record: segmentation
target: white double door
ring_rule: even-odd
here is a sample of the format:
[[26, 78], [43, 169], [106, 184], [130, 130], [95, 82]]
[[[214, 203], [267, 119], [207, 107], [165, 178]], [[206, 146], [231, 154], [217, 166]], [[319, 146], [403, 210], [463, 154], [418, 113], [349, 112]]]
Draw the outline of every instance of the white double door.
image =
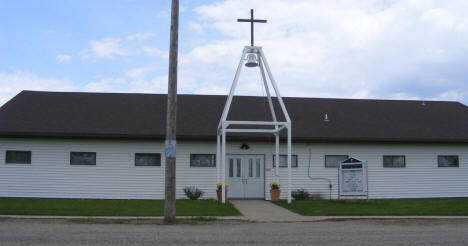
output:
[[264, 198], [264, 159], [264, 155], [226, 155], [226, 181], [229, 185], [228, 192], [228, 198], [243, 199]]

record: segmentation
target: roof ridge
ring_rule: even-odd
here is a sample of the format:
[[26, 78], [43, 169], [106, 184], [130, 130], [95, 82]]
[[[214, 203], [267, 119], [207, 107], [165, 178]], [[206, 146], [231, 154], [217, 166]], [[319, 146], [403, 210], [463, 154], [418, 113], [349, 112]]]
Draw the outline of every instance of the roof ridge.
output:
[[[382, 102], [420, 102], [424, 101], [426, 103], [458, 103], [462, 105], [466, 105], [458, 101], [436, 100], [430, 100], [402, 99], [390, 99], [368, 98], [355, 98], [319, 97], [290, 97], [286, 96], [281, 98], [288, 99], [298, 99], [321, 100], [332, 100], [336, 101], [340, 100], [345, 101], [369, 101], [373, 102], [377, 101]], [[17, 94], [19, 95], [22, 93], [42, 93], [65, 94], [71, 93], [69, 94], [100, 95], [153, 95], [166, 96], [168, 93], [155, 93], [133, 92], [104, 92], [70, 91], [46, 91], [28, 90], [24, 90]], [[227, 95], [211, 94], [178, 94], [178, 96], [197, 96], [220, 97], [227, 97]], [[234, 95], [235, 97], [254, 98], [264, 98], [264, 96], [240, 95]], [[277, 98], [274, 95], [273, 98]]]

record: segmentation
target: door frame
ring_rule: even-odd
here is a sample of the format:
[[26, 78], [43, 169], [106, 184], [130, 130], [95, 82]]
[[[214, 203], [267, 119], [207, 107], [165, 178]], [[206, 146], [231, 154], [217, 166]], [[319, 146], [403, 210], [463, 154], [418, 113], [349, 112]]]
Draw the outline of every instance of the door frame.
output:
[[[262, 188], [263, 192], [261, 197], [255, 198], [234, 198], [234, 200], [257, 200], [261, 199], [266, 200], [265, 190], [266, 180], [266, 154], [257, 154], [253, 153], [247, 154], [241, 153], [243, 154], [233, 153], [226, 153], [226, 157], [235, 156], [239, 156], [243, 157], [250, 156], [263, 156], [263, 166], [264, 164], [263, 171], [263, 186]], [[224, 175], [229, 171], [229, 168], [226, 168]], [[228, 199], [232, 199], [230, 198], [229, 197], [229, 191], [228, 193]]]

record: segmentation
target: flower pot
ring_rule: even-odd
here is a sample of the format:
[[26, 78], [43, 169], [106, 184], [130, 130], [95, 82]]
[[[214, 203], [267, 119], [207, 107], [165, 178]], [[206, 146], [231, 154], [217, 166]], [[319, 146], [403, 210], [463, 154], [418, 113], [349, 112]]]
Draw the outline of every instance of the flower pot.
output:
[[279, 200], [280, 196], [280, 190], [278, 189], [274, 190], [270, 190], [270, 192], [271, 200], [274, 201]]
[[[216, 190], [217, 194], [217, 198], [219, 202], [220, 201], [221, 203], [222, 199], [222, 190]], [[225, 189], [225, 197], [227, 201], [227, 189]]]

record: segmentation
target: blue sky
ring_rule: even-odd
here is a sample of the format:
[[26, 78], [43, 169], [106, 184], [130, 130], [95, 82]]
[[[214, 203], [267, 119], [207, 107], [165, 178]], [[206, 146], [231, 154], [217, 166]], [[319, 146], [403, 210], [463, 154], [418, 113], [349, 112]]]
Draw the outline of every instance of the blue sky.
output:
[[[250, 8], [256, 8], [256, 17], [268, 19], [269, 23], [256, 25], [257, 44], [263, 46], [283, 96], [398, 99], [435, 100], [455, 100], [468, 103], [467, 69], [468, 55], [468, 18], [463, 10], [468, 8], [466, 1], [443, 1], [419, 0], [393, 1], [363, 0], [358, 2], [339, 0], [334, 1], [238, 0], [209, 1], [181, 0], [179, 46], [179, 93], [227, 94], [243, 47], [249, 43], [249, 28], [246, 23], [236, 23], [236, 18], [248, 18]], [[165, 93], [167, 85], [167, 58], [169, 43], [170, 1], [123, 0], [119, 1], [31, 1], [2, 1], [0, 19], [0, 105], [22, 90], [34, 90]], [[250, 95], [262, 95], [259, 75], [250, 69], [241, 75], [239, 94]]]

